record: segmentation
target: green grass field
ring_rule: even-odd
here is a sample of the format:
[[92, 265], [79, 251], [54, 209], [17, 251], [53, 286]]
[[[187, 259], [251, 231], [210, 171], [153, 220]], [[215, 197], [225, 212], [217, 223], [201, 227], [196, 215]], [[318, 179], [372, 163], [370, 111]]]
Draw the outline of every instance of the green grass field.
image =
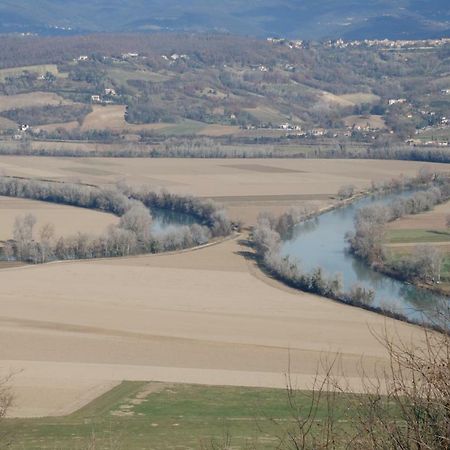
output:
[[147, 70], [128, 70], [125, 68], [112, 68], [107, 71], [109, 77], [117, 83], [122, 85], [126, 85], [128, 80], [137, 80], [155, 82], [163, 82], [169, 80], [170, 76], [165, 75]]
[[[9, 419], [2, 423], [12, 438], [13, 444], [11, 448], [24, 450], [35, 449], [123, 449], [187, 449], [212, 448], [210, 443], [223, 441], [228, 434], [231, 438], [231, 448], [236, 449], [252, 448], [273, 449], [286, 428], [292, 426], [292, 416], [286, 391], [282, 389], [266, 389], [165, 384], [141, 382], [124, 382], [117, 387], [70, 416], [58, 418]], [[357, 412], [347, 406], [348, 395], [338, 394], [337, 416], [343, 427], [348, 427], [348, 421]], [[300, 414], [306, 414], [311, 403], [310, 393], [299, 392], [297, 397]], [[318, 431], [327, 411], [325, 397], [318, 407], [316, 426]]]
[[387, 234], [387, 241], [390, 243], [422, 243], [445, 242], [450, 241], [450, 232], [442, 231], [414, 229], [412, 230], [389, 230]]
[[207, 124], [200, 122], [187, 119], [177, 123], [171, 124], [166, 127], [156, 130], [156, 134], [159, 134], [167, 136], [173, 136], [194, 135], [198, 133], [208, 126]]
[[440, 128], [436, 129], [428, 130], [418, 135], [417, 134], [417, 138], [424, 142], [429, 141], [445, 141], [450, 139], [450, 128], [446, 127], [448, 128]]
[[442, 280], [449, 284], [450, 280], [450, 255], [446, 255], [443, 261], [441, 275]]
[[[395, 247], [391, 247], [389, 255], [390, 264], [415, 250], [415, 245], [409, 247], [408, 244], [428, 244], [448, 242], [450, 246], [450, 232], [434, 230], [428, 230], [414, 229], [412, 230], [389, 230], [386, 237], [388, 242], [394, 244], [405, 244], [405, 246]], [[441, 272], [441, 281], [440, 288], [445, 292], [450, 294], [450, 255], [448, 252], [448, 246], [441, 247], [437, 246], [443, 254], [443, 258]]]
[[46, 65], [42, 65], [26, 66], [8, 69], [0, 69], [0, 81], [5, 81], [6, 77], [19, 76], [25, 72], [38, 73], [39, 75], [43, 75], [49, 72], [56, 76], [64, 77], [68, 74], [61, 74], [55, 64], [50, 64]]

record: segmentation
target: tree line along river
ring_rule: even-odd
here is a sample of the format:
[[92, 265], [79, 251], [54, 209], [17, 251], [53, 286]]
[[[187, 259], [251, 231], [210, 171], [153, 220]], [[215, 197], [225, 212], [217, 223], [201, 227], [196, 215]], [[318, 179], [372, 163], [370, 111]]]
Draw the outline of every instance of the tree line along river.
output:
[[348, 245], [346, 241], [346, 233], [354, 231], [354, 219], [358, 210], [373, 203], [386, 204], [399, 197], [406, 197], [412, 194], [408, 192], [391, 194], [380, 197], [366, 197], [343, 207], [329, 211], [313, 219], [300, 224], [295, 227], [293, 236], [283, 242], [282, 249], [283, 256], [288, 256], [299, 261], [302, 269], [305, 273], [320, 267], [329, 275], [342, 274], [343, 290], [347, 292], [357, 284], [375, 292], [373, 306], [389, 308], [415, 321], [433, 322], [438, 307], [449, 303], [449, 298], [392, 278], [376, 271], [348, 251]]

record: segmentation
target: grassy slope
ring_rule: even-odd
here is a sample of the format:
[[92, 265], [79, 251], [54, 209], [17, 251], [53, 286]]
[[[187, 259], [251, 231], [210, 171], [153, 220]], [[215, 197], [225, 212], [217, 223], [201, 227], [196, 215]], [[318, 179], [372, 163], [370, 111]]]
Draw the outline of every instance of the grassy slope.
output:
[[0, 69], [0, 81], [4, 81], [8, 77], [16, 77], [21, 75], [27, 72], [36, 73], [40, 75], [44, 75], [49, 72], [56, 76], [60, 76], [63, 77], [67, 75], [61, 74], [58, 70], [57, 66], [54, 64], [46, 64], [42, 65], [26, 66], [9, 69]]
[[[7, 421], [6, 425], [13, 433], [14, 449], [84, 449], [94, 434], [98, 448], [112, 448], [114, 443], [119, 448], [136, 449], [140, 448], [155, 449], [198, 448], [214, 439], [221, 440], [228, 432], [232, 437], [233, 448], [244, 448], [246, 443], [253, 442], [260, 448], [274, 448], [276, 437], [289, 422], [290, 414], [287, 404], [287, 396], [285, 390], [225, 387], [210, 387], [187, 385], [170, 385], [152, 384], [153, 393], [141, 397], [140, 393], [147, 389], [149, 383], [137, 382], [125, 382], [74, 414], [61, 418], [13, 419]], [[306, 415], [310, 402], [310, 393], [299, 393], [300, 412]], [[322, 419], [326, 413], [324, 400], [318, 409], [318, 420]], [[348, 419], [348, 411], [341, 408], [337, 415], [343, 419]], [[281, 419], [281, 425], [276, 425], [268, 418]], [[342, 401], [348, 397], [340, 395]]]

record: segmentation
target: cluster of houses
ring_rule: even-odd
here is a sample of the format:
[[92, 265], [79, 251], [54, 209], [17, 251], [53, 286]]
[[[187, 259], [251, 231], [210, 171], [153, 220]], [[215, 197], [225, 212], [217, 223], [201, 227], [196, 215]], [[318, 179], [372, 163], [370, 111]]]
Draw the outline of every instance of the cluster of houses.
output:
[[182, 54], [174, 53], [169, 56], [163, 54], [162, 56], [161, 54], [162, 59], [171, 63], [172, 64], [181, 61], [185, 61], [189, 60], [189, 56], [185, 54]]
[[131, 52], [126, 52], [128, 53], [123, 53], [121, 56], [122, 60], [136, 59], [137, 58], [140, 56], [139, 53]]
[[265, 72], [269, 72], [269, 68], [265, 65], [260, 64], [258, 65], [250, 65], [251, 70], [256, 71]]
[[370, 39], [346, 41], [342, 39], [328, 40], [323, 43], [325, 47], [332, 48], [370, 47], [373, 47], [383, 49], [415, 49], [422, 48], [420, 49], [440, 47], [450, 43], [450, 38], [443, 38], [439, 39], [415, 40], [400, 40], [378, 39]]
[[117, 95], [117, 91], [113, 88], [105, 88], [103, 92], [103, 94], [97, 94], [91, 95], [91, 102], [93, 103], [110, 104], [114, 102], [110, 98], [112, 97], [116, 97]]
[[405, 104], [407, 103], [407, 99], [403, 98], [400, 98], [396, 99], [389, 99], [388, 101], [388, 105], [390, 106], [398, 104]]
[[[102, 58], [105, 60], [112, 59], [110, 60], [117, 61], [121, 61], [119, 60], [125, 61], [135, 59], [140, 57], [140, 53], [130, 52], [126, 52], [128, 53], [123, 53], [120, 57], [120, 59], [116, 57], [117, 58], [112, 58], [105, 56]], [[74, 59], [74, 62], [86, 62], [91, 60], [91, 57], [87, 55], [81, 55]]]
[[[431, 39], [421, 40], [403, 40], [375, 39], [353, 40], [348, 41], [341, 38], [339, 39], [327, 40], [321, 43], [325, 48], [348, 48], [365, 47], [385, 49], [429, 49], [443, 46], [450, 43], [450, 38]], [[276, 45], [284, 45], [292, 49], [301, 49], [306, 47], [305, 41], [301, 40], [289, 40], [285, 38], [275, 37], [268, 37], [267, 42]]]
[[[253, 125], [248, 125], [243, 128], [248, 130], [261, 129], [266, 129], [279, 130], [289, 132], [290, 135], [294, 135], [298, 137], [307, 138], [316, 138], [325, 136], [331, 132], [323, 128], [315, 128], [308, 130], [303, 131], [301, 126], [292, 124], [287, 122], [276, 126], [268, 125], [268, 124], [257, 127]], [[338, 134], [335, 134], [334, 137], [338, 137]]]
[[288, 40], [284, 38], [271, 37], [267, 37], [267, 42], [268, 42], [275, 45], [285, 45], [291, 49], [300, 49], [305, 47], [305, 44], [303, 40]]
[[280, 130], [289, 131], [300, 131], [302, 130], [301, 126], [297, 125], [293, 125], [289, 123], [283, 123], [285, 124], [281, 124], [279, 127]]
[[412, 146], [416, 146], [437, 147], [446, 147], [450, 146], [450, 143], [447, 141], [434, 141], [436, 140], [425, 141], [418, 139], [409, 139], [405, 141], [406, 144]]

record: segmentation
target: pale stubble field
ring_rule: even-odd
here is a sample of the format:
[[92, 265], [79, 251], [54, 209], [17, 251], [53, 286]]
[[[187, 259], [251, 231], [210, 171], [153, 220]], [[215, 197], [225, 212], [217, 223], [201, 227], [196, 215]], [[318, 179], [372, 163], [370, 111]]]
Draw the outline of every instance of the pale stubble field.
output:
[[[59, 263], [0, 271], [0, 368], [15, 371], [16, 404], [11, 414], [22, 416], [60, 414], [75, 409], [122, 379], [201, 383], [206, 384], [283, 387], [288, 364], [298, 387], [309, 388], [320, 361], [342, 354], [342, 369], [357, 389], [361, 360], [369, 370], [386, 364], [386, 354], [374, 335], [387, 328], [405, 340], [421, 338], [422, 332], [417, 327], [390, 320], [375, 314], [288, 289], [262, 274], [252, 261], [244, 258], [241, 252], [246, 251], [238, 237], [202, 249], [175, 254], [92, 261]], [[341, 185], [351, 183], [363, 189], [372, 180], [388, 179], [401, 173], [412, 176], [423, 164], [391, 161], [185, 160], [81, 159], [0, 157], [0, 170], [9, 175], [110, 184], [122, 179], [132, 183], [166, 187], [176, 192], [219, 198], [234, 216], [242, 216], [249, 225], [261, 209], [281, 210], [293, 204], [313, 201], [319, 205], [329, 203]], [[446, 166], [433, 165], [436, 169], [445, 170]]]

